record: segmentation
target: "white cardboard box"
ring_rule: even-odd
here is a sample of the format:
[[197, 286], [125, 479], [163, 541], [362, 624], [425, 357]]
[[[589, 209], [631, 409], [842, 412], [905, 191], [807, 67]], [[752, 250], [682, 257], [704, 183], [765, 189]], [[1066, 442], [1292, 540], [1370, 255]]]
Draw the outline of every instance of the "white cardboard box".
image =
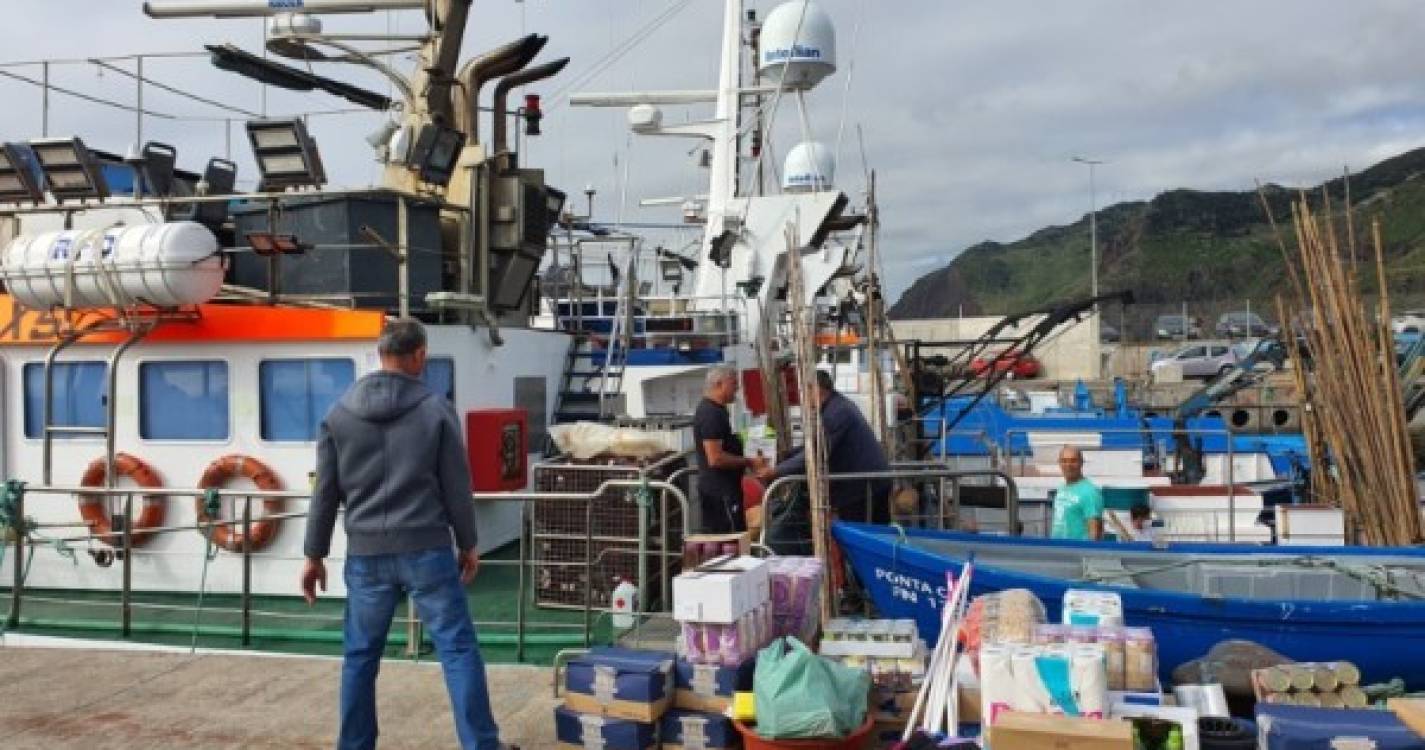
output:
[[830, 641], [823, 639], [818, 649], [818, 653], [824, 656], [837, 657], [856, 656], [883, 659], [911, 659], [925, 657], [925, 643], [917, 639], [912, 642], [885, 642], [836, 640]]
[[679, 574], [673, 581], [673, 616], [676, 621], [721, 624], [732, 624], [745, 614], [770, 601], [770, 581], [766, 563], [758, 558], [725, 556], [709, 561], [693, 570]]

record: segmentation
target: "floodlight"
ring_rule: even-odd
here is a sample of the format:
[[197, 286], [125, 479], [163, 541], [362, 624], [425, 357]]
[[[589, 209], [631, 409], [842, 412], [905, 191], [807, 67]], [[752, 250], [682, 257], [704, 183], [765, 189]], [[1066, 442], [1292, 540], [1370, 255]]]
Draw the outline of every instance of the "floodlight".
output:
[[59, 201], [67, 199], [105, 198], [109, 197], [109, 190], [96, 161], [81, 139], [76, 137], [65, 139], [48, 139], [29, 142], [43, 174], [48, 191]]
[[283, 120], [254, 120], [247, 123], [248, 134], [261, 175], [260, 192], [298, 187], [319, 187], [327, 181], [316, 143], [309, 135], [302, 119]]
[[279, 234], [268, 232], [251, 232], [246, 234], [247, 242], [256, 255], [267, 257], [278, 255], [303, 255], [308, 246], [300, 242], [294, 234]]
[[453, 174], [466, 139], [465, 134], [457, 130], [432, 123], [423, 126], [418, 136], [409, 162], [415, 165], [422, 180], [428, 183], [441, 186], [448, 184]]
[[664, 258], [659, 261], [662, 280], [672, 282], [680, 282], [684, 279], [681, 262], [675, 259]]
[[725, 269], [730, 267], [732, 251], [736, 244], [738, 237], [737, 231], [731, 229], [726, 229], [718, 237], [713, 240], [709, 249], [709, 260], [718, 266]]
[[176, 169], [176, 149], [170, 145], [157, 142], [148, 142], [143, 147], [135, 165], [136, 169], [140, 173], [149, 192], [154, 195], [163, 196], [173, 195]]
[[27, 158], [18, 144], [6, 143], [0, 146], [0, 202], [13, 203], [31, 202], [38, 203], [43, 201], [44, 193], [31, 169], [32, 160]]

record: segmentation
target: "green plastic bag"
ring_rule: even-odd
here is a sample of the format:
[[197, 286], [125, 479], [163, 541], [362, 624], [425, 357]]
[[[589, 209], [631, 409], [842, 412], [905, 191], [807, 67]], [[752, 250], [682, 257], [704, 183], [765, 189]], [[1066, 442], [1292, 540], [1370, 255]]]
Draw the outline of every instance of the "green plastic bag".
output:
[[758, 735], [767, 739], [844, 738], [860, 728], [866, 715], [870, 676], [865, 671], [848, 668], [815, 654], [796, 638], [789, 637], [775, 641], [759, 652], [755, 669], [754, 696]]

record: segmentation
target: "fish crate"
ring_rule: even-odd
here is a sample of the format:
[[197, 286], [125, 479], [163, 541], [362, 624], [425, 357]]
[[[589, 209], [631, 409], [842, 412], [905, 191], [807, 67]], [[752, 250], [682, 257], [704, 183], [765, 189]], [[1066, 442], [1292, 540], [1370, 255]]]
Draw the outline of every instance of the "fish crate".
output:
[[[612, 592], [622, 578], [638, 584], [639, 514], [639, 487], [608, 487], [592, 500], [535, 500], [532, 515], [532, 552], [537, 606], [580, 609], [585, 606], [586, 559], [593, 570], [591, 607], [607, 609]], [[687, 465], [686, 454], [671, 453], [640, 462], [604, 457], [580, 462], [563, 456], [533, 467], [534, 487], [537, 492], [592, 493], [608, 480], [643, 481], [664, 481]], [[654, 488], [644, 530], [648, 555], [647, 579], [642, 582], [646, 609], [657, 605], [664, 583], [678, 572], [679, 560], [673, 553], [681, 551], [683, 522], [682, 506], [672, 497]]]

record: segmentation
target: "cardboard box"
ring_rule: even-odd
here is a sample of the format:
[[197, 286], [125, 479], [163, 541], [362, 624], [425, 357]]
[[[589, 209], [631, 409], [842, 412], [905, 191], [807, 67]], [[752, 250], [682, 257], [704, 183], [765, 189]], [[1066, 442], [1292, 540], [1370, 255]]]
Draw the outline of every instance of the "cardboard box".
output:
[[1133, 750], [1132, 732], [1129, 723], [1116, 720], [1097, 720], [1055, 715], [1008, 712], [1001, 715], [989, 732], [989, 744], [996, 750]]
[[555, 709], [555, 724], [557, 747], [563, 750], [586, 750], [593, 747], [602, 750], [649, 750], [657, 747], [657, 729], [654, 724], [581, 713], [562, 706]]
[[[742, 532], [730, 534], [704, 534], [690, 535], [684, 538], [683, 546], [684, 552], [684, 569], [694, 569], [698, 563], [725, 556], [720, 550], [724, 545], [736, 545], [737, 556], [746, 556], [750, 554], [751, 544], [751, 536], [749, 532]], [[718, 548], [719, 552], [704, 558], [699, 555], [695, 559], [690, 555], [704, 545], [710, 545]]]
[[823, 637], [818, 654], [830, 657], [857, 656], [870, 658], [893, 659], [927, 659], [928, 650], [924, 641], [917, 639], [909, 642], [833, 640]]
[[1425, 699], [1413, 698], [1390, 698], [1387, 702], [1388, 707], [1400, 721], [1417, 734], [1425, 738]]
[[671, 653], [643, 651], [609, 647], [601, 647], [571, 661], [566, 668], [564, 706], [582, 713], [649, 723], [656, 722], [672, 703], [672, 677], [674, 657]]
[[684, 622], [731, 624], [750, 611], [770, 601], [770, 582], [767, 565], [763, 560], [744, 556], [734, 557], [728, 556], [713, 560], [693, 570], [679, 574], [673, 581], [673, 619]]
[[681, 710], [676, 709], [666, 713], [660, 722], [661, 746], [664, 750], [683, 750], [690, 747], [699, 750], [729, 750], [740, 746], [740, 736], [729, 717], [718, 713]]
[[752, 691], [756, 662], [755, 657], [738, 666], [731, 667], [689, 663], [681, 658], [674, 664], [675, 707], [689, 710], [723, 712], [730, 708], [734, 693]]
[[[889, 691], [873, 687], [868, 702], [868, 709], [877, 726], [905, 728], [918, 696], [918, 691]], [[961, 686], [958, 690], [958, 715], [961, 725], [980, 723], [980, 696], [978, 688]]]
[[873, 687], [871, 691], [868, 703], [868, 708], [874, 721], [879, 724], [904, 726], [908, 720], [918, 696], [918, 691], [892, 691]]
[[958, 711], [959, 719], [962, 724], [978, 724], [982, 723], [981, 710], [981, 695], [979, 687], [969, 687], [961, 685], [958, 689]]

